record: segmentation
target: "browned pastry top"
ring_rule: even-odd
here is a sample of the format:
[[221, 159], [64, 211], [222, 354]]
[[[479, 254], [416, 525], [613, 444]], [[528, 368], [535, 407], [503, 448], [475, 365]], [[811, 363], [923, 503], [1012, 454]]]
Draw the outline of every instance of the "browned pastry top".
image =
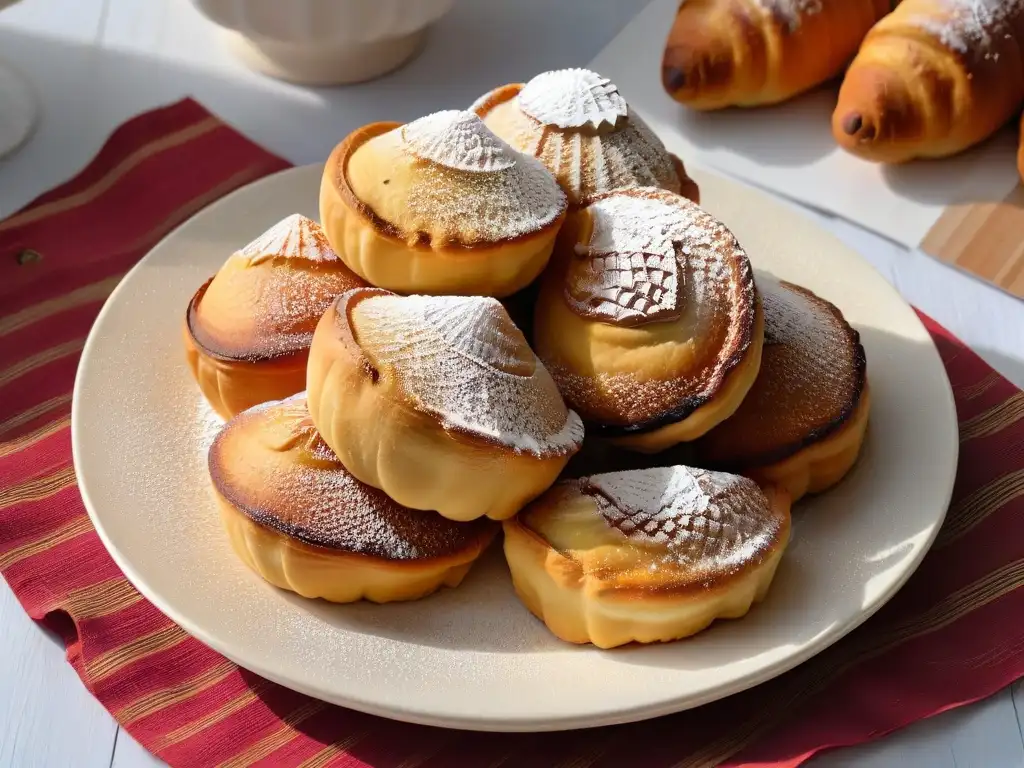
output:
[[573, 206], [585, 205], [598, 193], [627, 187], [655, 186], [696, 199], [699, 193], [696, 185], [687, 175], [681, 161], [671, 153], [637, 113], [631, 110], [615, 85], [609, 79], [589, 70], [575, 68], [543, 72], [527, 83], [502, 86], [482, 96], [472, 107], [497, 134], [521, 151], [534, 155], [555, 175]]
[[211, 446], [209, 460], [211, 479], [220, 495], [255, 522], [313, 546], [392, 561], [416, 561], [450, 556], [477, 546], [495, 533], [495, 523], [484, 519], [466, 523], [451, 521], [436, 513], [411, 510], [396, 503], [383, 492], [359, 482], [347, 471], [316, 431], [309, 416], [304, 394], [286, 400], [264, 404], [243, 412], [230, 421]]
[[369, 287], [340, 296], [332, 316], [340, 343], [360, 360], [366, 375], [372, 377], [380, 394], [435, 421], [447, 431], [518, 453], [545, 458], [575, 454], [583, 440], [583, 426], [578, 415], [566, 407], [554, 381], [497, 299], [473, 296], [400, 296]]
[[844, 424], [853, 413], [864, 390], [866, 379], [866, 360], [858, 332], [850, 326], [835, 306], [806, 289], [789, 283], [763, 279], [759, 283], [764, 307], [765, 333], [760, 372], [751, 390], [735, 414], [699, 441], [695, 449], [702, 463], [736, 471], [777, 462], [828, 436]]
[[727, 227], [689, 200], [661, 189], [633, 188], [600, 195], [583, 211], [591, 223], [564, 273], [561, 291], [565, 307], [585, 320], [621, 330], [613, 336], [618, 347], [600, 350], [602, 364], [632, 360], [634, 367], [629, 371], [585, 370], [541, 354], [566, 399], [596, 433], [606, 436], [644, 433], [685, 418], [717, 396], [728, 375], [742, 362], [760, 332], [758, 297], [748, 256]]
[[447, 109], [405, 124], [386, 122], [370, 124], [353, 132], [333, 150], [325, 170], [325, 179], [341, 200], [382, 237], [400, 240], [410, 249], [448, 248], [458, 255], [462, 250], [495, 247], [553, 232], [560, 226], [567, 207], [565, 196], [551, 175], [537, 159], [517, 151], [492, 133], [474, 112]]
[[669, 594], [712, 591], [766, 560], [785, 540], [788, 534], [788, 500], [744, 477], [677, 465], [599, 474], [564, 482], [522, 512], [519, 521], [587, 573], [618, 593]]
[[333, 253], [320, 226], [306, 217], [295, 215], [283, 220], [247, 246], [231, 256], [215, 277], [199, 289], [189, 304], [186, 319], [189, 331], [197, 346], [208, 355], [221, 359], [253, 362], [280, 358], [308, 351], [316, 325], [331, 302], [343, 292], [366, 284]]

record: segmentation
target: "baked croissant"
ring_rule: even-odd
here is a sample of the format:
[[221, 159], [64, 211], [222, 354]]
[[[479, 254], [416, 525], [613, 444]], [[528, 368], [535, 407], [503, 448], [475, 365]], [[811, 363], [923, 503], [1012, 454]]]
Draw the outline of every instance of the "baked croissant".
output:
[[871, 161], [897, 163], [920, 157], [941, 157], [957, 153], [988, 137], [1012, 118], [1024, 98], [1024, 4], [1015, 0], [906, 0], [874, 27], [866, 37], [843, 82], [832, 121], [833, 132], [840, 145], [855, 154]]
[[708, 110], [732, 106], [754, 106], [781, 102], [840, 74], [872, 26], [890, 10], [892, 0], [686, 0], [679, 9], [663, 55], [662, 76], [664, 87], [674, 99], [695, 109]]

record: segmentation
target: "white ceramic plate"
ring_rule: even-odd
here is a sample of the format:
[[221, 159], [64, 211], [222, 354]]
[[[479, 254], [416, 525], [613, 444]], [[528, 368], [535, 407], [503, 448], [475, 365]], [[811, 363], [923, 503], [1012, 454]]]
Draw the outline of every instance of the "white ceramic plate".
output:
[[188, 299], [233, 250], [293, 211], [316, 217], [320, 167], [305, 167], [262, 180], [209, 207], [162, 242], [123, 280], [100, 314], [85, 346], [73, 400], [73, 447], [80, 488], [96, 528], [115, 560], [139, 591], [188, 632], [252, 672], [321, 699], [388, 717], [442, 726], [492, 730], [543, 730], [600, 725], [652, 717], [709, 702], [778, 675], [820, 651], [859, 624], [893, 595], [920, 562], [943, 520], [954, 478], [958, 441], [950, 387], [936, 350], [914, 313], [867, 263], [805, 218], [750, 188], [713, 176], [699, 175], [706, 206], [734, 229], [758, 269], [801, 283], [837, 304], [863, 336], [874, 405], [866, 447], [856, 470], [836, 489], [798, 508], [790, 544], [768, 599], [740, 621], [723, 622], [687, 642], [604, 651], [560, 643], [515, 598], [499, 547], [473, 570], [462, 587], [410, 604], [333, 606], [273, 589], [245, 568], [229, 548], [207, 488], [204, 447], [211, 431], [200, 396], [184, 362], [180, 327]]

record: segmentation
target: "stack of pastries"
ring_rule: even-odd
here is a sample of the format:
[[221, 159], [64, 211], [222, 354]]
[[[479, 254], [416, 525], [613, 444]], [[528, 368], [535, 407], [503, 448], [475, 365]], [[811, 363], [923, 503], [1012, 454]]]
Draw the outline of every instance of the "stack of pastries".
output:
[[837, 76], [843, 79], [832, 119], [832, 132], [840, 147], [871, 161], [891, 163], [955, 154], [983, 140], [1016, 117], [1024, 103], [1024, 3], [1015, 0], [688, 0], [679, 7], [663, 56], [662, 79], [666, 90], [677, 100], [696, 109], [707, 110], [730, 106], [754, 106], [781, 102]]
[[698, 206], [698, 185], [607, 79], [585, 69], [552, 71], [483, 95], [470, 110], [443, 110], [406, 124], [378, 123], [359, 129], [340, 142], [322, 171], [319, 223], [294, 214], [232, 255], [187, 305], [183, 330], [186, 356], [203, 396], [227, 420], [208, 452], [209, 475], [225, 530], [238, 557], [270, 584], [332, 602], [413, 600], [458, 584], [499, 533], [517, 596], [559, 639], [605, 647], [683, 639], [721, 618], [738, 618], [766, 595], [789, 540], [791, 503], [838, 483], [858, 457], [870, 409], [863, 347], [837, 308], [804, 288], [756, 276], [745, 249], [724, 224]]

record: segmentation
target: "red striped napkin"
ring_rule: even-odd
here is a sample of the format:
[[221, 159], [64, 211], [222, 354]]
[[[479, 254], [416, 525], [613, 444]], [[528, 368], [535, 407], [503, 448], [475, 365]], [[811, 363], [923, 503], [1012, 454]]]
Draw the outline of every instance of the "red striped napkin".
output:
[[407, 725], [330, 706], [277, 686], [235, 666], [179, 629], [140, 596], [115, 567], [91, 526], [74, 483], [69, 436], [70, 395], [77, 361], [91, 322], [121, 275], [173, 226], [232, 188], [287, 166], [188, 100], [134, 119], [116, 132], [93, 163], [80, 175], [0, 224], [0, 571], [30, 616], [64, 637], [68, 658], [85, 685], [139, 742], [172, 765], [434, 766], [794, 766], [822, 749], [863, 742], [917, 720], [992, 694], [1024, 674], [1024, 545], [1024, 395], [942, 328], [926, 319], [954, 386], [961, 429], [961, 457], [953, 506], [934, 549], [904, 589], [873, 619], [813, 660], [762, 686], [700, 709], [648, 722], [589, 731], [548, 734], [475, 734]]

